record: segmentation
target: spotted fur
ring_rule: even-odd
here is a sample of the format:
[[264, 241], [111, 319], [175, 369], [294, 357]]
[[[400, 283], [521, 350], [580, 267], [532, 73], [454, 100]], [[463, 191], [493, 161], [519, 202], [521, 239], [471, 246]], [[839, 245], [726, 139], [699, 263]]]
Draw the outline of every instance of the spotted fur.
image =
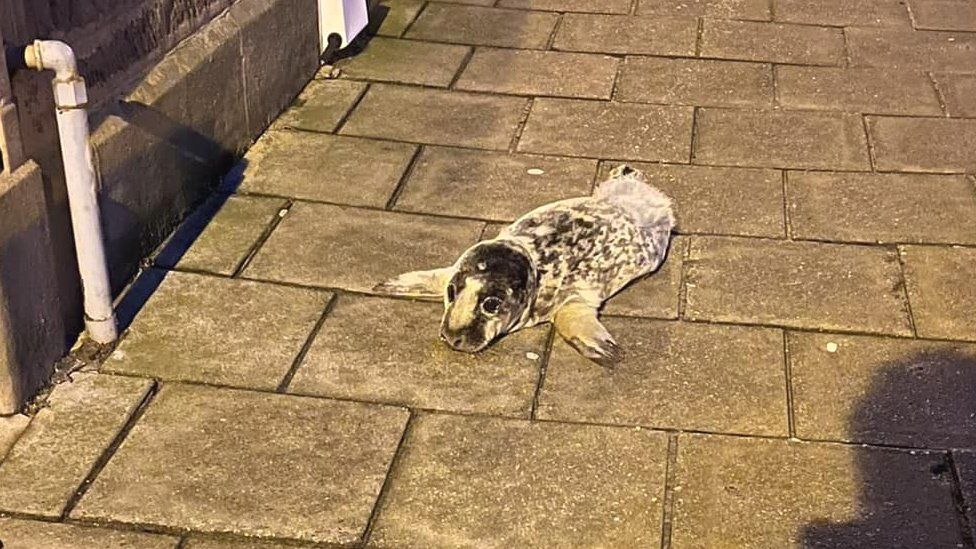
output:
[[536, 298], [532, 313], [526, 320], [526, 327], [551, 320], [556, 310], [570, 299], [578, 299], [596, 308], [634, 280], [655, 271], [665, 260], [671, 232], [675, 222], [670, 199], [659, 191], [648, 185], [641, 172], [622, 166], [613, 171], [610, 178], [599, 186], [593, 196], [560, 201], [543, 206], [527, 214], [503, 230], [496, 240], [513, 242], [525, 249], [532, 258], [540, 275]]
[[[598, 361], [618, 359], [618, 347], [596, 317], [601, 304], [636, 279], [654, 272], [664, 262], [675, 219], [670, 198], [648, 184], [642, 173], [625, 165], [613, 169], [608, 179], [600, 184], [592, 196], [558, 201], [533, 210], [502, 230], [496, 238], [478, 243], [463, 254], [453, 267], [405, 274], [376, 288], [387, 293], [445, 295], [445, 312], [441, 338], [460, 351], [478, 352], [503, 334], [553, 320], [562, 335], [586, 356]], [[482, 306], [486, 300], [498, 300], [498, 313], [488, 314]]]

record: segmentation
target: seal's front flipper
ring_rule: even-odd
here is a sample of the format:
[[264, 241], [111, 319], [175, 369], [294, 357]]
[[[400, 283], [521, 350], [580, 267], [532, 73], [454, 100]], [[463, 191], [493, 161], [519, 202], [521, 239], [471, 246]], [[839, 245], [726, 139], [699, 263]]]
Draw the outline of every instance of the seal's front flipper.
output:
[[622, 351], [611, 335], [598, 319], [597, 309], [583, 302], [574, 300], [563, 305], [556, 313], [554, 323], [557, 331], [566, 341], [585, 357], [607, 368], [611, 368], [622, 359], [623, 355]]
[[442, 297], [453, 274], [453, 267], [445, 268], [423, 271], [416, 271], [405, 273], [377, 285], [372, 289], [376, 293], [409, 297]]

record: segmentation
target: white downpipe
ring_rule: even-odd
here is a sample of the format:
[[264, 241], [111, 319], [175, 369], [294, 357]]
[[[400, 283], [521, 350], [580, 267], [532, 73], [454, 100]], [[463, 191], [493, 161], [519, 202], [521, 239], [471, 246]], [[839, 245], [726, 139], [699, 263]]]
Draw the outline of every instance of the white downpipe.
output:
[[57, 120], [73, 231], [83, 292], [86, 328], [90, 338], [97, 343], [105, 344], [117, 340], [117, 329], [112, 300], [106, 261], [89, 136], [87, 105], [87, 92], [84, 80], [78, 73], [74, 53], [68, 45], [58, 41], [38, 41], [26, 48], [25, 60], [28, 67], [38, 70], [55, 70], [53, 83]]
[[[320, 53], [324, 52], [331, 47], [337, 49], [346, 47], [367, 26], [369, 17], [367, 0], [318, 0], [318, 9], [320, 40]], [[340, 41], [334, 46], [330, 40], [331, 35], [338, 35]]]

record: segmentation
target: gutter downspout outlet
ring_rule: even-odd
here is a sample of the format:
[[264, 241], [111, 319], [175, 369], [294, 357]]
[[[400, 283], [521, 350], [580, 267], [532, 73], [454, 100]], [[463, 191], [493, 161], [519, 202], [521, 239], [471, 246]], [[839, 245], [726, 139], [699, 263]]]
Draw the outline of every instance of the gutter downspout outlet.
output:
[[56, 73], [53, 82], [57, 122], [74, 238], [83, 293], [86, 329], [90, 338], [98, 344], [111, 343], [117, 339], [117, 327], [112, 302], [96, 188], [96, 179], [92, 161], [87, 110], [87, 89], [83, 78], [78, 74], [75, 56], [71, 48], [63, 42], [37, 40], [25, 50], [25, 65], [38, 71], [52, 70]]

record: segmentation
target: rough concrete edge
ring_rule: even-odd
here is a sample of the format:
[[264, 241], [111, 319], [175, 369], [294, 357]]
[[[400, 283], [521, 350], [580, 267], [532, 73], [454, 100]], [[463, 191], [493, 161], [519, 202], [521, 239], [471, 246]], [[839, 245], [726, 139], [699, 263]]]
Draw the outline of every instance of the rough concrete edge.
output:
[[0, 417], [0, 464], [4, 460], [26, 429], [31, 419], [28, 415], [18, 414], [16, 415]]
[[[0, 215], [0, 257], [9, 253], [25, 253], [26, 257], [18, 255], [18, 261], [0, 262], [0, 415], [8, 415], [16, 412], [28, 394], [37, 390], [43, 379], [49, 375], [51, 365], [65, 350], [63, 342], [59, 340], [64, 328], [58, 321], [58, 302], [50, 294], [57, 286], [53, 265], [50, 226], [39, 166], [33, 161], [28, 161], [11, 174], [0, 174], [0, 206], [9, 199], [8, 207], [20, 215]], [[25, 300], [29, 300], [30, 314], [25, 315]]]

